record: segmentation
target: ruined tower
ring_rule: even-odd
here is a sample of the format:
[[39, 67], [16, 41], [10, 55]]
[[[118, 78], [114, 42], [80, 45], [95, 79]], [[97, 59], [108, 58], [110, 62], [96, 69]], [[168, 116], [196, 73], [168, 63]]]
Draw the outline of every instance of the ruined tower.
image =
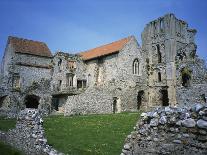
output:
[[176, 66], [178, 62], [177, 60], [179, 59], [181, 60], [193, 58], [195, 54], [196, 50], [196, 45], [194, 41], [194, 37], [196, 33], [196, 30], [188, 28], [188, 24], [181, 20], [176, 18], [174, 14], [166, 14], [166, 15], [148, 23], [144, 29], [142, 36], [142, 46], [143, 50], [146, 54], [146, 63], [148, 75], [148, 97], [149, 101], [148, 106], [156, 106], [161, 104], [165, 106], [168, 105], [176, 105], [177, 101], [176, 100], [176, 87], [177, 79], [176, 70]]

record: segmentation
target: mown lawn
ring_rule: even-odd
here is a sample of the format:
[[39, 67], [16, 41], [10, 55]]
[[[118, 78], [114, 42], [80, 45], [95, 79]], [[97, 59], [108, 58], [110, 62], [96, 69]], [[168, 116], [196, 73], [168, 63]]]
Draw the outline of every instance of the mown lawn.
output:
[[[24, 154], [19, 151], [4, 143], [0, 141], [0, 155], [22, 155]], [[8, 131], [10, 129], [15, 128], [16, 123], [16, 119], [6, 119], [2, 117], [0, 117], [0, 130], [3, 131]]]
[[3, 131], [8, 131], [10, 129], [15, 128], [16, 123], [16, 119], [7, 119], [3, 117], [0, 117], [0, 130]]
[[77, 116], [70, 117], [58, 116], [51, 116], [44, 119], [44, 127], [48, 141], [48, 143], [58, 150], [62, 152], [67, 154], [78, 155], [119, 155], [123, 146], [124, 141], [126, 137], [133, 129], [133, 127], [137, 121], [140, 115], [139, 113], [122, 113], [120, 114], [99, 115]]
[[0, 141], [0, 155], [23, 155], [23, 153], [15, 149], [8, 145], [3, 143], [3, 142]]

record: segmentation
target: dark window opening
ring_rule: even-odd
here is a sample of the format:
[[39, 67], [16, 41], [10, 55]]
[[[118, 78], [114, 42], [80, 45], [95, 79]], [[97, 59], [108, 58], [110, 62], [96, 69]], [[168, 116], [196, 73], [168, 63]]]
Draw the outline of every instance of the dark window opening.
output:
[[86, 80], [77, 80], [77, 87], [78, 89], [85, 88], [86, 88], [87, 83]]
[[201, 97], [202, 99], [206, 104], [207, 100], [205, 94], [202, 94]]
[[59, 80], [58, 83], [58, 87], [57, 88], [59, 92], [61, 89], [62, 84], [62, 80]]
[[165, 90], [161, 90], [162, 97], [161, 98], [162, 102], [162, 106], [169, 106], [169, 100], [168, 95], [168, 91], [164, 89]]
[[41, 99], [37, 96], [33, 95], [28, 95], [27, 97], [26, 95], [25, 102], [26, 108], [33, 108], [37, 109], [39, 104], [39, 99]]
[[0, 109], [3, 105], [3, 103], [7, 96], [2, 96], [4, 97], [0, 97]]
[[158, 63], [161, 63], [162, 61], [162, 56], [160, 50], [160, 45], [158, 45], [160, 44], [156, 45], [157, 49], [158, 59]]
[[186, 68], [184, 68], [181, 70], [182, 82], [182, 86], [186, 87], [190, 86], [191, 75], [191, 71]]
[[144, 91], [142, 90], [138, 92], [137, 99], [137, 110], [139, 110], [142, 104], [143, 97], [144, 95]]
[[161, 82], [161, 74], [162, 73], [158, 72], [158, 82]]
[[100, 64], [104, 63], [104, 62], [103, 58], [99, 58], [98, 60], [98, 64]]
[[115, 113], [118, 111], [117, 106], [117, 97], [114, 97], [113, 100], [113, 105], [112, 106], [113, 110], [112, 108], [114, 114]]
[[62, 59], [59, 59], [58, 64], [58, 66], [61, 66], [62, 62]]

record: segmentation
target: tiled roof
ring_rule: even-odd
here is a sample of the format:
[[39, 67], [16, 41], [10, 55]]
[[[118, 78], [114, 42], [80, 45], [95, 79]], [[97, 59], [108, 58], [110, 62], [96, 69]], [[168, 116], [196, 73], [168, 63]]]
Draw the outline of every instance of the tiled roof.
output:
[[129, 37], [113, 42], [109, 44], [104, 45], [93, 49], [89, 50], [88, 51], [79, 53], [80, 56], [82, 56], [83, 60], [89, 60], [94, 59], [99, 57], [108, 55], [119, 52], [124, 46], [132, 37], [133, 36], [129, 36]]
[[11, 36], [9, 36], [8, 41], [9, 45], [10, 43], [11, 45], [14, 49], [16, 53], [30, 54], [33, 55], [48, 57], [52, 57], [52, 54], [48, 47], [45, 43], [31, 40], [23, 39], [24, 38], [19, 38]]

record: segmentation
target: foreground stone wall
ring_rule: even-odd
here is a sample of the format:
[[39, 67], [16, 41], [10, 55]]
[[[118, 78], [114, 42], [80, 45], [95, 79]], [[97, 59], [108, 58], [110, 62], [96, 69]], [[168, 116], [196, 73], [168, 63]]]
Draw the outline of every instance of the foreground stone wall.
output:
[[48, 155], [46, 154], [53, 155], [62, 155], [62, 153], [58, 153], [57, 151], [47, 144], [47, 139], [45, 138], [44, 131], [42, 124], [43, 124], [43, 120], [39, 111], [34, 109], [26, 109], [22, 111], [21, 111], [18, 116], [16, 127], [15, 129], [12, 129], [5, 133], [0, 131], [0, 140], [1, 140], [22, 151], [26, 154], [29, 155]]
[[187, 155], [207, 155], [207, 104], [195, 104], [191, 107], [179, 108], [172, 107], [158, 108], [150, 112], [142, 113], [142, 118], [137, 124], [134, 128], [134, 130], [126, 139], [124, 147], [122, 151], [121, 155], [145, 155], [143, 154], [152, 155], [165, 154], [182, 155], [180, 154]]

